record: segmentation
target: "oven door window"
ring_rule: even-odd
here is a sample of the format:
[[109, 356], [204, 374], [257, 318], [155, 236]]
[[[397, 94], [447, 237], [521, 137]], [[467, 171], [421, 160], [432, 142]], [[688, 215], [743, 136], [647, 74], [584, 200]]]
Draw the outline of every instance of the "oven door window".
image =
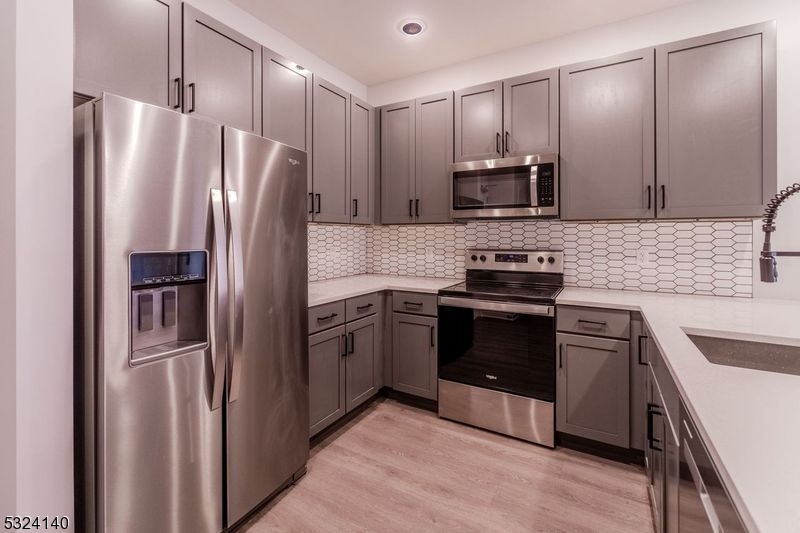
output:
[[550, 317], [439, 306], [439, 378], [552, 402], [555, 395], [555, 319]]
[[500, 208], [523, 208], [532, 206], [531, 187], [531, 165], [524, 166], [462, 171], [453, 174], [453, 209]]

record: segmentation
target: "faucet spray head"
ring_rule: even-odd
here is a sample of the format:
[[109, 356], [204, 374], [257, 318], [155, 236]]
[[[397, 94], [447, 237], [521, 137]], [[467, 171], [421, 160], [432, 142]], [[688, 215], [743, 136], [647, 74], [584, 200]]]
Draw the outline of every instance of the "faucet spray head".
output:
[[771, 283], [777, 282], [778, 277], [777, 264], [776, 258], [772, 255], [768, 255], [762, 252], [762, 255], [759, 260], [760, 270], [760, 277], [762, 282]]

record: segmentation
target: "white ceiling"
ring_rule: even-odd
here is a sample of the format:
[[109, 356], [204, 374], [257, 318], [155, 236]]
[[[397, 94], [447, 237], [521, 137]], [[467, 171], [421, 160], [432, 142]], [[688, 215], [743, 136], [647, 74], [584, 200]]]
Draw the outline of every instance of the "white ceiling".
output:
[[[230, 0], [234, 3], [336, 67], [368, 86], [408, 76], [507, 49], [671, 7], [691, 0]], [[416, 37], [404, 36], [397, 28], [399, 22], [408, 18], [421, 18], [427, 25], [427, 31]]]

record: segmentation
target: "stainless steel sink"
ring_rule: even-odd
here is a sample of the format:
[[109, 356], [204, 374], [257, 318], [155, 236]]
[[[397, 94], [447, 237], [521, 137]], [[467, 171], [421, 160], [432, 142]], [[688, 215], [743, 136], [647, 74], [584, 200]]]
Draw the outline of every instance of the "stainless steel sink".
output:
[[717, 364], [787, 374], [800, 375], [800, 346], [773, 343], [750, 341], [687, 333], [688, 337], [710, 362]]

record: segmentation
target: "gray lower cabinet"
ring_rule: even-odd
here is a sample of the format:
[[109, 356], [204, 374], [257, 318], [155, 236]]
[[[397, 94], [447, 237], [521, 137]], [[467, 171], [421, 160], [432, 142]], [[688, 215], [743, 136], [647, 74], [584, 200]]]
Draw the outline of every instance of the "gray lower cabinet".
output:
[[503, 142], [504, 157], [508, 157], [535, 154], [558, 153], [559, 149], [559, 76], [558, 69], [543, 71], [503, 80], [503, 123], [504, 127]]
[[76, 0], [74, 4], [75, 50], [75, 92], [97, 98], [105, 91], [164, 107], [181, 108], [181, 0]]
[[630, 448], [638, 450], [645, 450], [646, 420], [646, 407], [645, 384], [648, 366], [647, 357], [647, 349], [648, 333], [642, 317], [639, 313], [633, 313], [630, 322], [630, 348], [631, 352], [630, 363]]
[[664, 533], [665, 520], [664, 515], [666, 482], [665, 484], [666, 461], [663, 445], [666, 428], [663, 407], [663, 402], [652, 371], [648, 369], [646, 377], [646, 401], [647, 415], [645, 461], [649, 495], [656, 533]]
[[381, 221], [388, 224], [399, 223], [438, 223], [450, 221], [450, 191], [448, 166], [453, 162], [453, 94], [449, 92], [385, 106], [381, 110]]
[[340, 326], [309, 336], [309, 385], [310, 407], [310, 432], [312, 436], [342, 417], [346, 411], [345, 370], [344, 344], [345, 334], [345, 326]]
[[421, 316], [395, 312], [393, 316], [392, 340], [393, 348], [392, 352], [393, 370], [392, 374], [393, 382], [392, 386], [395, 390], [433, 400], [437, 400], [437, 381], [438, 371], [436, 330], [437, 324], [437, 317]]
[[503, 153], [502, 143], [503, 109], [503, 90], [501, 80], [455, 91], [454, 154], [455, 161], [459, 162], [500, 158]]
[[561, 108], [560, 175], [561, 181], [561, 218], [566, 220], [651, 218], [655, 216], [654, 50], [650, 48], [560, 68]]
[[313, 220], [317, 222], [338, 223], [350, 223], [350, 120], [351, 114], [349, 93], [314, 75], [313, 107]]
[[[262, 48], [262, 126], [263, 136], [308, 152], [308, 191], [312, 192], [312, 160], [311, 156], [312, 134], [312, 75], [308, 70], [266, 48]], [[312, 205], [309, 199], [309, 211]]]
[[381, 354], [380, 337], [379, 333], [380, 325], [380, 316], [375, 314], [371, 316], [348, 323], [346, 327], [347, 341], [347, 354], [345, 360], [345, 407], [348, 412], [363, 403], [378, 392], [381, 379], [379, 361]]
[[365, 102], [351, 95], [350, 122], [350, 153], [351, 157], [350, 170], [350, 222], [360, 224], [371, 224], [377, 220], [375, 214], [376, 207], [375, 150], [376, 129], [374, 108]]
[[258, 134], [262, 134], [262, 116], [261, 112], [262, 92], [262, 46], [185, 3], [183, 7], [183, 58], [184, 88], [183, 109], [185, 113], [190, 113], [212, 119], [230, 127]]
[[561, 432], [627, 448], [630, 441], [629, 395], [630, 377], [630, 346], [629, 341], [561, 333], [557, 333], [558, 363], [556, 383], [556, 429]]
[[663, 45], [656, 48], [656, 135], [658, 200], [659, 215], [666, 218], [756, 216], [763, 212], [763, 206], [776, 191], [776, 30], [774, 21]]

